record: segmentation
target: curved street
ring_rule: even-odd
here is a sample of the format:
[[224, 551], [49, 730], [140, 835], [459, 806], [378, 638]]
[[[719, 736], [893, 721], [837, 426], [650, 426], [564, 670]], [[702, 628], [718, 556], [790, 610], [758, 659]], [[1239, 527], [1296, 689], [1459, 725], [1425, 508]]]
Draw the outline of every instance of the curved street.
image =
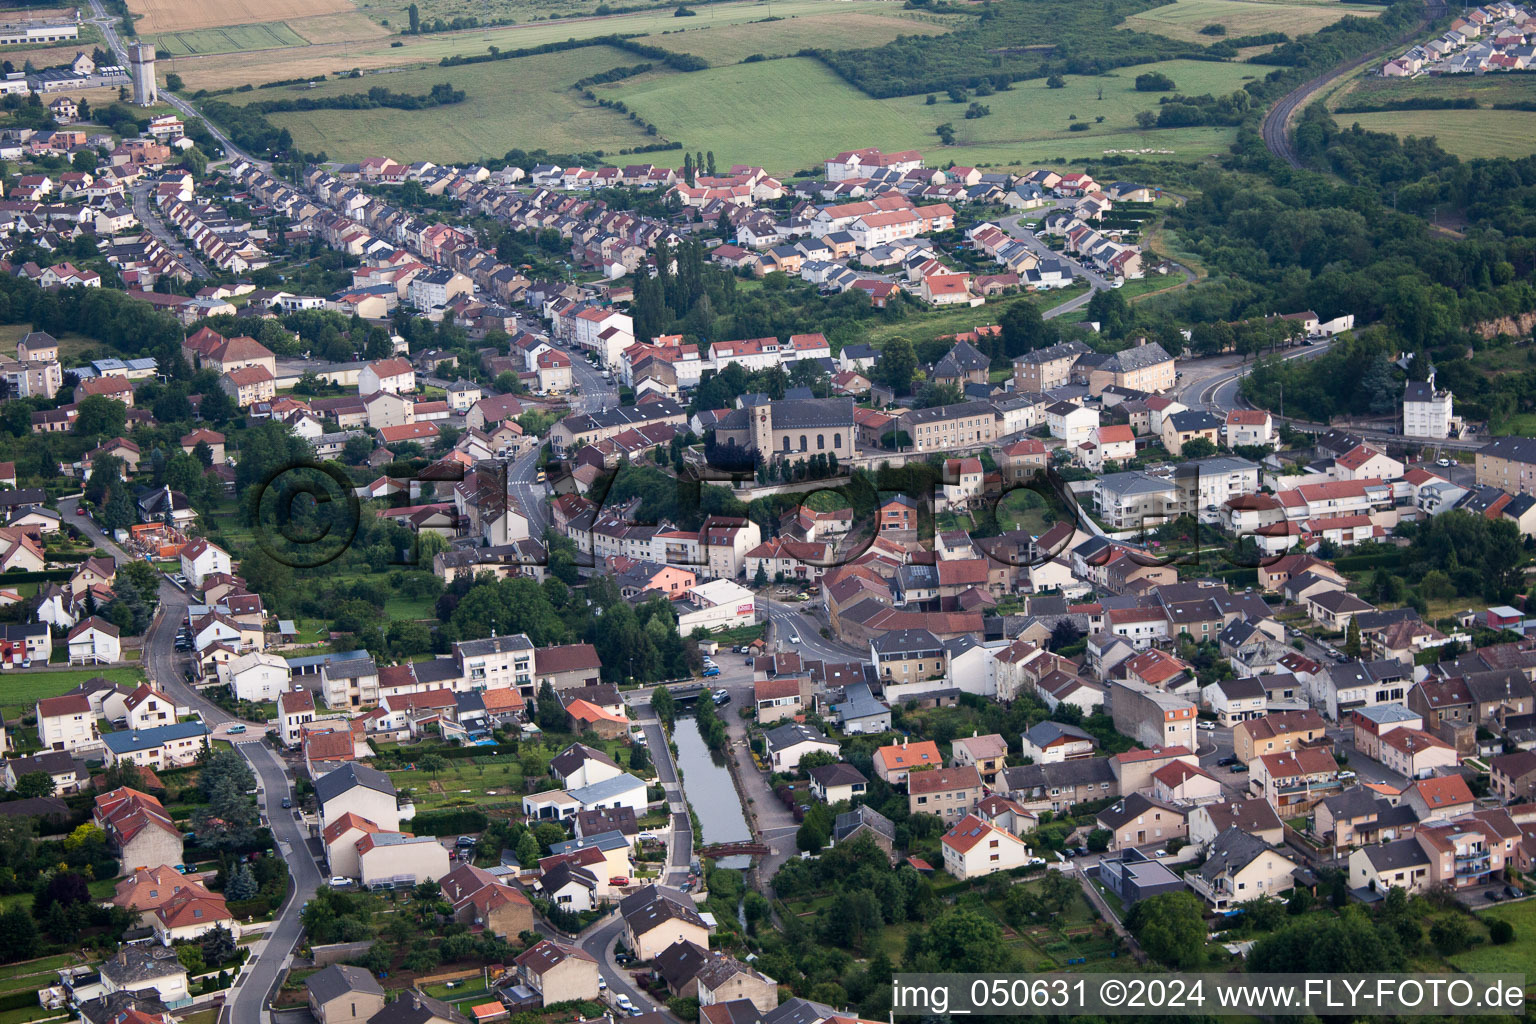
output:
[[[1171, 393], [1181, 403], [1192, 408], [1203, 409], [1223, 418], [1231, 410], [1252, 407], [1239, 393], [1241, 379], [1252, 371], [1253, 361], [1243, 361], [1233, 366], [1234, 356], [1229, 355], [1186, 363], [1185, 378]], [[1337, 428], [1347, 430], [1365, 440], [1388, 444], [1409, 440], [1399, 433], [1342, 425]], [[1330, 349], [1333, 339], [1323, 339], [1310, 346], [1302, 347], [1279, 356], [1283, 360], [1316, 358]], [[1274, 419], [1298, 429], [1318, 434], [1333, 429], [1335, 425], [1279, 415], [1275, 412]], [[1433, 441], [1436, 447], [1469, 451], [1475, 451], [1483, 446], [1485, 439], [1480, 436], [1471, 439], [1465, 438]]]
[[[289, 867], [292, 884], [287, 898], [264, 937], [256, 946], [227, 998], [220, 1024], [262, 1024], [267, 998], [284, 970], [302, 930], [299, 913], [324, 880], [307, 837], [291, 810], [281, 808], [281, 799], [291, 793], [292, 780], [285, 763], [265, 742], [266, 723], [247, 722], [250, 731], [237, 739], [226, 734], [220, 738], [235, 740], [235, 748], [247, 759], [259, 780], [258, 802], [264, 819], [271, 826], [277, 850]], [[186, 595], [162, 576], [159, 609], [144, 638], [142, 662], [152, 685], [200, 713], [210, 729], [240, 721], [204, 697], [184, 680], [174, 647], [175, 637], [189, 602]], [[134, 560], [89, 517], [77, 514], [80, 495], [61, 498], [57, 503], [62, 517], [122, 563]]]
[[1380, 57], [1386, 52], [1411, 41], [1423, 33], [1428, 26], [1445, 15], [1447, 9], [1445, 0], [1427, 0], [1424, 18], [1414, 28], [1380, 47], [1341, 65], [1305, 83], [1283, 97], [1267, 112], [1261, 126], [1261, 134], [1266, 147], [1272, 155], [1283, 160], [1294, 169], [1302, 169], [1303, 165], [1296, 154], [1290, 131], [1292, 121], [1297, 111], [1329, 86], [1364, 65]]

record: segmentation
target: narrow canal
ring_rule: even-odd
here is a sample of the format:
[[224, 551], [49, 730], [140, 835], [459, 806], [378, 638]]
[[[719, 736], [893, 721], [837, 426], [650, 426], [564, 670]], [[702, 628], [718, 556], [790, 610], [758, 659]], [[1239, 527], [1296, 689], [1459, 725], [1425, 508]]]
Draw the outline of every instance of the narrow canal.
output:
[[[717, 759], [705, 744], [692, 716], [678, 716], [672, 735], [677, 751], [676, 759], [685, 795], [697, 817], [701, 845], [752, 841], [752, 835], [732, 778], [723, 759]], [[746, 868], [751, 858], [743, 856], [721, 859], [718, 866], [730, 868]]]

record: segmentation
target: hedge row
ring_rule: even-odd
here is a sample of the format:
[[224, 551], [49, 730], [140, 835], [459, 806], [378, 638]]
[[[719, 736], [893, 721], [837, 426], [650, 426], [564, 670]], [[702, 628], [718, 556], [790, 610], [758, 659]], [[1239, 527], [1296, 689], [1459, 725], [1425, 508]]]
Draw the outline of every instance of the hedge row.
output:
[[483, 811], [473, 808], [464, 808], [438, 811], [419, 814], [409, 822], [411, 830], [415, 835], [445, 835], [454, 833], [481, 832], [489, 825], [489, 818]]

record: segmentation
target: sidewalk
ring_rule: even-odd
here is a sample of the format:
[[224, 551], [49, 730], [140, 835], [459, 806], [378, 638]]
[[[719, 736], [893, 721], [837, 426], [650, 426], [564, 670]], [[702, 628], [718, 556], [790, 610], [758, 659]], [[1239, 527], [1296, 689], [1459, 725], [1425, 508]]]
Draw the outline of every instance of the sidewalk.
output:
[[785, 861], [797, 854], [795, 835], [798, 830], [792, 811], [784, 806], [769, 786], [766, 776], [754, 764], [748, 742], [746, 723], [737, 713], [722, 716], [726, 721], [732, 764], [744, 800], [743, 807], [755, 837], [769, 847], [770, 852], [759, 858], [756, 866], [758, 888], [766, 892], [770, 889], [769, 881]]

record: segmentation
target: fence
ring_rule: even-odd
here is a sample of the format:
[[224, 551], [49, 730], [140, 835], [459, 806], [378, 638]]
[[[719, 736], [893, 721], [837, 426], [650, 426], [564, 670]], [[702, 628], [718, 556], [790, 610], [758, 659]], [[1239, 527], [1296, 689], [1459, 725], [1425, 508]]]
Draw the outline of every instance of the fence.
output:
[[339, 943], [311, 947], [311, 953], [315, 966], [321, 967], [366, 954], [373, 944], [370, 940], [361, 942]]

